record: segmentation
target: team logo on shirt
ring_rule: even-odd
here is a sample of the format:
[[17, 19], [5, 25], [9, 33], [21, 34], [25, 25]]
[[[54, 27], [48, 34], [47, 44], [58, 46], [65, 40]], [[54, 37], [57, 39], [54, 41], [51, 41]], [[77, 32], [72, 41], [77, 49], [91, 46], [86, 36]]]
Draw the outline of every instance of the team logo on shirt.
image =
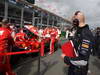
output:
[[89, 45], [87, 44], [82, 44], [82, 47], [87, 48], [89, 48]]

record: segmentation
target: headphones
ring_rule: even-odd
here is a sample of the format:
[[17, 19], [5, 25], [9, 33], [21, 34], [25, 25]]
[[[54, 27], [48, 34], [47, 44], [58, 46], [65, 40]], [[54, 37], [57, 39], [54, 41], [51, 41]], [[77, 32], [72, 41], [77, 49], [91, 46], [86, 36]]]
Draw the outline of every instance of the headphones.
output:
[[74, 15], [79, 15], [77, 14], [81, 12], [80, 11], [76, 11]]

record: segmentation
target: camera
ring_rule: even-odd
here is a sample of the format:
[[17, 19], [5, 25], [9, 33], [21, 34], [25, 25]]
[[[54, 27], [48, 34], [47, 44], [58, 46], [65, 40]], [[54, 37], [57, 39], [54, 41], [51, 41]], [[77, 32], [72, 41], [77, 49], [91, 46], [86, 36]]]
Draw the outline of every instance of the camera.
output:
[[72, 22], [72, 25], [75, 26], [79, 26], [79, 20], [78, 19], [74, 19]]

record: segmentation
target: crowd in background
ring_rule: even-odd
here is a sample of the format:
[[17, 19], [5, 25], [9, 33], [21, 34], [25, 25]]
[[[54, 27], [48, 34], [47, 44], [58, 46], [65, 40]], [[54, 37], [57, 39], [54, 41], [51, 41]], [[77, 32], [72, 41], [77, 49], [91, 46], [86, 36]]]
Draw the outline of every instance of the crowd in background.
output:
[[93, 32], [95, 39], [95, 48], [93, 52], [93, 55], [98, 56], [96, 57], [100, 58], [100, 27], [97, 27]]

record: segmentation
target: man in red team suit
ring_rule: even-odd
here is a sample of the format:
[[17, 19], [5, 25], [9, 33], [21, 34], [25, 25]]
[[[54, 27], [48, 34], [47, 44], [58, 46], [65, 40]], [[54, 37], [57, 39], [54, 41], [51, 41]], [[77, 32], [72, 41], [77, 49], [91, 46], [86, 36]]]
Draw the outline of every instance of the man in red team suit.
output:
[[15, 35], [14, 40], [17, 46], [22, 47], [20, 48], [25, 48], [26, 46], [27, 35], [23, 32], [23, 29], [19, 29], [21, 30], [16, 34]]
[[50, 32], [51, 37], [49, 38], [51, 38], [50, 45], [50, 50], [49, 54], [55, 53], [54, 52], [54, 46], [56, 41], [56, 37], [58, 34], [57, 30], [54, 28], [52, 28], [51, 30], [51, 34]]
[[[7, 28], [9, 27], [8, 22], [6, 19], [3, 19], [2, 22], [2, 24], [0, 28], [0, 53], [6, 53], [12, 51], [10, 49], [13, 43], [13, 38], [12, 40], [11, 31]], [[9, 56], [1, 56], [0, 54], [0, 75], [5, 75], [6, 71], [7, 73], [6, 69], [8, 70], [7, 67], [9, 66], [2, 66], [5, 64], [9, 63], [9, 60], [6, 59], [9, 59]], [[9, 74], [8, 73], [8, 75], [9, 75]], [[12, 74], [11, 73], [11, 75], [12, 75]], [[6, 67], [6, 68], [5, 68], [5, 67]]]

